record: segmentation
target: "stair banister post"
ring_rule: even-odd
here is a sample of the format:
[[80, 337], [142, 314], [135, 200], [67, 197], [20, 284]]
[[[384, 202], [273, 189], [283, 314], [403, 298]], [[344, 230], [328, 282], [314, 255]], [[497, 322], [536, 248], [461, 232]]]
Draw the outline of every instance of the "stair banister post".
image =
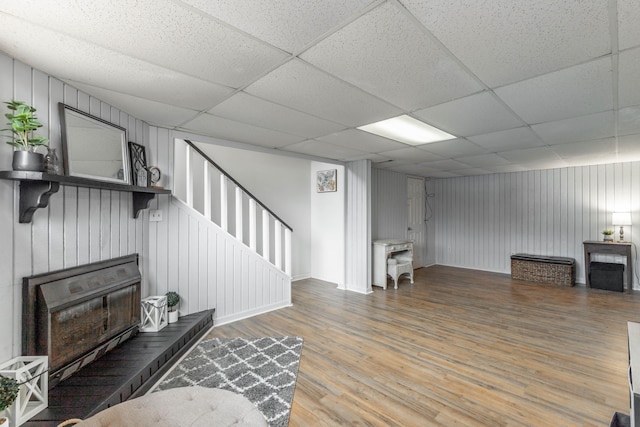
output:
[[192, 161], [193, 151], [189, 145], [185, 145], [186, 151], [186, 168], [185, 166], [186, 174], [186, 203], [189, 207], [193, 209], [193, 178]]
[[292, 257], [291, 244], [291, 231], [288, 227], [284, 229], [285, 237], [285, 270], [284, 268], [285, 273], [291, 276], [292, 270], [291, 261]]
[[236, 239], [243, 243], [243, 193], [241, 187], [235, 187], [235, 211], [236, 219], [235, 221]]
[[256, 233], [257, 233], [256, 220], [256, 203], [254, 199], [250, 197], [249, 202], [249, 245], [252, 250], [256, 251], [257, 242], [257, 238]]
[[262, 216], [263, 243], [263, 250], [262, 257], [268, 261], [270, 260], [270, 255], [269, 250], [270, 246], [269, 227], [269, 213], [263, 209]]
[[274, 229], [274, 258], [275, 265], [278, 269], [282, 269], [282, 226], [281, 221], [275, 220]]
[[210, 170], [211, 167], [209, 163], [206, 159], [202, 159], [204, 163], [204, 215], [207, 220], [211, 221], [212, 216], [211, 201], [211, 177]]
[[224, 231], [228, 231], [228, 209], [227, 186], [227, 179], [225, 175], [221, 173], [220, 178], [220, 205], [221, 207], [220, 226]]

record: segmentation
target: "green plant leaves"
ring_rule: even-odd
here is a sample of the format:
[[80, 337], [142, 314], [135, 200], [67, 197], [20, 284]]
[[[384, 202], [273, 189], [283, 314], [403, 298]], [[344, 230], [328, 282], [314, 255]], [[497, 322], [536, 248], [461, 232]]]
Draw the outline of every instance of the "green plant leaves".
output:
[[8, 109], [15, 113], [7, 113], [4, 115], [10, 122], [6, 124], [11, 127], [1, 131], [9, 131], [13, 132], [13, 139], [7, 142], [7, 144], [26, 151], [48, 144], [49, 140], [44, 137], [32, 134], [32, 132], [41, 127], [42, 123], [37, 120], [35, 115], [36, 109], [28, 105], [21, 101], [10, 101], [5, 103]]

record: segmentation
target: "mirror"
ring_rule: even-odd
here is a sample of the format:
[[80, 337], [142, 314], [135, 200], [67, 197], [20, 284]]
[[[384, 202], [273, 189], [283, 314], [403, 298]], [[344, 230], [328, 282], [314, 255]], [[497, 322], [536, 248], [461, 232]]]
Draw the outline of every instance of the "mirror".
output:
[[120, 183], [125, 184], [130, 184], [130, 168], [128, 156], [126, 129], [86, 113], [64, 104], [60, 104], [64, 167], [66, 175]]

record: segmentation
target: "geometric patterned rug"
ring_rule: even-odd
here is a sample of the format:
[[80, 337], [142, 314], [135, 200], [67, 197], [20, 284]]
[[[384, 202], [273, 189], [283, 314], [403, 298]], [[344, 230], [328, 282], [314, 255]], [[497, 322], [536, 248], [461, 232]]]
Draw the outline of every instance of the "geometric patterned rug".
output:
[[198, 385], [204, 387], [225, 389], [245, 396], [260, 410], [271, 427], [287, 427], [296, 383], [303, 338], [297, 337], [268, 337], [266, 338], [214, 338], [201, 341], [162, 381], [156, 390], [164, 390], [172, 388]]

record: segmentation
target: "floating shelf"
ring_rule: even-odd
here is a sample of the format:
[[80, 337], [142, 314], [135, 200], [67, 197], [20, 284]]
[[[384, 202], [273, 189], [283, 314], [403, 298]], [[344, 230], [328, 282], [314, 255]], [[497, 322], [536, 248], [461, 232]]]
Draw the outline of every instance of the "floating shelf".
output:
[[150, 201], [158, 194], [171, 194], [170, 190], [157, 188], [143, 187], [71, 176], [53, 175], [40, 172], [14, 171], [0, 171], [0, 179], [20, 181], [19, 216], [19, 223], [30, 223], [34, 213], [38, 208], [46, 207], [51, 196], [59, 190], [60, 185], [78, 187], [92, 188], [126, 192], [132, 193], [133, 206], [134, 210], [133, 217], [138, 218], [140, 210], [147, 208]]

